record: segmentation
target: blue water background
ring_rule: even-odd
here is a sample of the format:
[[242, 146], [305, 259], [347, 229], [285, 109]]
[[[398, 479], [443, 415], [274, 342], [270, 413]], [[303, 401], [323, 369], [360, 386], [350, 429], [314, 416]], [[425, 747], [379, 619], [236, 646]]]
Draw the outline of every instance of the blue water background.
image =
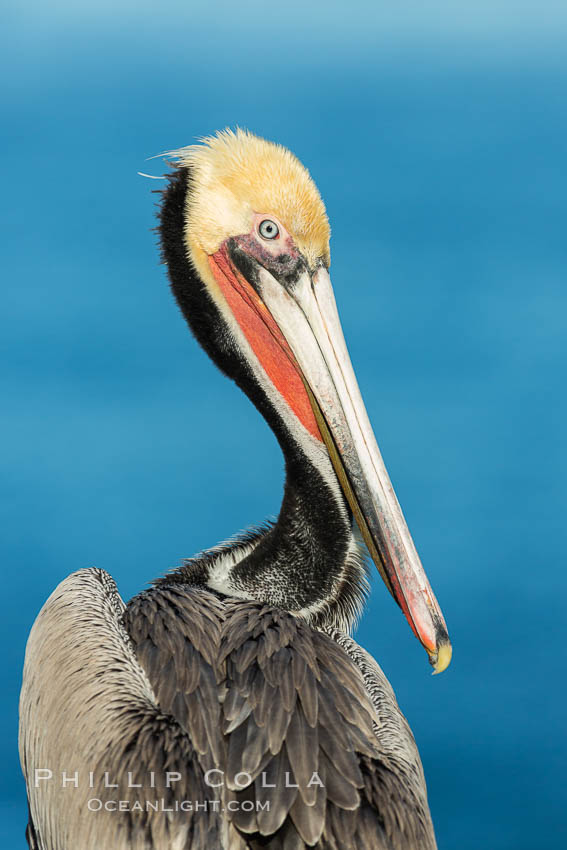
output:
[[98, 565], [113, 574], [125, 599], [182, 558], [278, 511], [284, 473], [277, 443], [247, 399], [221, 376], [192, 340], [168, 291], [152, 228], [158, 183], [136, 173], [162, 174], [162, 162], [146, 158], [228, 125], [240, 125], [287, 145], [309, 166], [326, 202], [332, 225], [332, 275], [347, 340], [371, 420], [426, 569], [446, 615], [454, 646], [454, 664], [443, 676], [430, 677], [425, 655], [377, 577], [357, 638], [384, 666], [413, 729], [423, 758], [440, 850], [545, 850], [565, 841], [566, 557], [565, 467], [567, 274], [567, 56], [561, 42], [566, 20], [553, 2], [531, 23], [506, 3], [500, 16], [460, 21], [454, 14], [432, 21], [411, 2], [382, 21], [371, 4], [259, 4], [221, 4], [193, 13], [185, 5], [85, 4], [84, 16], [69, 4], [9, 5], [2, 38], [2, 288], [0, 341], [2, 458], [2, 630], [4, 697], [1, 709], [4, 848], [22, 850], [26, 811], [16, 747], [17, 702], [26, 636], [43, 601], [62, 578], [80, 567]]

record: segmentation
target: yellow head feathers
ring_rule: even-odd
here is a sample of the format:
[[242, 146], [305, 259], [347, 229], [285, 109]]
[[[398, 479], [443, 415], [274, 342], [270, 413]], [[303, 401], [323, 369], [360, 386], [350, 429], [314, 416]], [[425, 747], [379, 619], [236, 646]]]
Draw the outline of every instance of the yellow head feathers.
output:
[[265, 140], [239, 129], [235, 132], [227, 129], [203, 140], [201, 145], [193, 145], [171, 153], [182, 165], [192, 167], [192, 186], [187, 200], [186, 223], [186, 237], [192, 258], [198, 265], [203, 253], [214, 254], [226, 238], [250, 232], [254, 212], [277, 217], [291, 234], [297, 247], [311, 265], [322, 257], [328, 264], [330, 230], [324, 205], [317, 189], [307, 170], [291, 152], [282, 146]]

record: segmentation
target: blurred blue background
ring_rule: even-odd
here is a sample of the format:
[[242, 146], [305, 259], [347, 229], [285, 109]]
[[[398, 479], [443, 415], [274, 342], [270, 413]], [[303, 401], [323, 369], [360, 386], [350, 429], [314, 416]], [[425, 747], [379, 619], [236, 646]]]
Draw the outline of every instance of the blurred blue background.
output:
[[278, 511], [284, 473], [277, 443], [247, 399], [223, 378], [194, 343], [168, 291], [153, 232], [157, 182], [136, 172], [163, 173], [163, 163], [145, 159], [223, 127], [239, 125], [289, 146], [310, 168], [326, 202], [333, 229], [333, 280], [352, 358], [383, 453], [454, 641], [454, 664], [443, 676], [431, 678], [425, 655], [378, 579], [357, 637], [384, 667], [413, 728], [423, 758], [440, 850], [531, 850], [561, 846], [565, 835], [565, 550], [565, 350], [567, 246], [567, 11], [564, 3], [424, 2], [215, 2], [208, 3], [36, 2], [4, 4], [1, 44], [2, 193], [1, 428], [4, 701], [2, 705], [2, 847], [23, 850], [26, 807], [16, 748], [17, 702], [26, 636], [43, 601], [62, 578], [78, 568], [97, 564], [113, 574], [125, 599], [182, 558]]

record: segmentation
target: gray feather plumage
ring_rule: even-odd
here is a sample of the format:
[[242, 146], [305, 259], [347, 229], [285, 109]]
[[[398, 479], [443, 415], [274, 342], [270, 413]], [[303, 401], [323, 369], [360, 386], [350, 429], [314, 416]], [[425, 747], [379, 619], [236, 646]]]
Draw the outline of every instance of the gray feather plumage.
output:
[[[40, 612], [28, 641], [21, 701], [20, 751], [30, 802], [30, 846], [48, 850], [219, 848], [357, 848], [433, 850], [435, 846], [421, 765], [413, 738], [380, 667], [350, 637], [338, 631], [320, 632], [289, 613], [258, 602], [226, 599], [200, 588], [157, 586], [124, 606], [112, 579], [103, 571], [93, 569], [78, 571], [59, 585]], [[88, 799], [121, 799], [142, 804], [146, 798], [160, 798], [170, 805], [180, 800], [208, 800], [220, 792], [221, 804], [251, 802], [253, 809], [230, 812], [88, 812]], [[87, 771], [107, 772], [118, 788], [88, 787]], [[129, 770], [135, 779], [154, 773], [156, 788], [130, 788], [125, 781]], [[203, 779], [210, 768], [225, 772], [225, 787], [213, 790]], [[61, 787], [61, 771], [79, 771], [79, 787]], [[34, 769], [50, 767], [56, 780], [34, 784]], [[167, 770], [183, 777], [169, 789], [163, 781]], [[244, 789], [234, 780], [239, 772], [251, 776]], [[269, 812], [253, 806], [270, 801]]]

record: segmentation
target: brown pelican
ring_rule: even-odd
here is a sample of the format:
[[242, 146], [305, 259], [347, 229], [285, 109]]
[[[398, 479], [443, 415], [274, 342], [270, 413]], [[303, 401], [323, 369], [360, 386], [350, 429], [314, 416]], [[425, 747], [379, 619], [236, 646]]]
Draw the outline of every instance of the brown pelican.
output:
[[421, 762], [411, 733], [381, 668], [349, 635], [367, 591], [365, 564], [353, 531], [354, 520], [390, 593], [398, 603], [437, 672], [448, 666], [451, 650], [444, 620], [423, 570], [381, 458], [357, 385], [343, 338], [329, 278], [329, 227], [324, 205], [306, 169], [288, 150], [242, 131], [227, 131], [178, 152], [162, 198], [159, 232], [174, 295], [197, 340], [222, 371], [242, 387], [272, 428], [286, 457], [285, 491], [279, 519], [185, 562], [124, 605], [111, 576], [99, 569], [79, 570], [57, 586], [37, 617], [28, 641], [21, 699], [20, 749], [29, 802], [28, 844], [43, 850], [230, 848], [429, 850], [435, 846]]

